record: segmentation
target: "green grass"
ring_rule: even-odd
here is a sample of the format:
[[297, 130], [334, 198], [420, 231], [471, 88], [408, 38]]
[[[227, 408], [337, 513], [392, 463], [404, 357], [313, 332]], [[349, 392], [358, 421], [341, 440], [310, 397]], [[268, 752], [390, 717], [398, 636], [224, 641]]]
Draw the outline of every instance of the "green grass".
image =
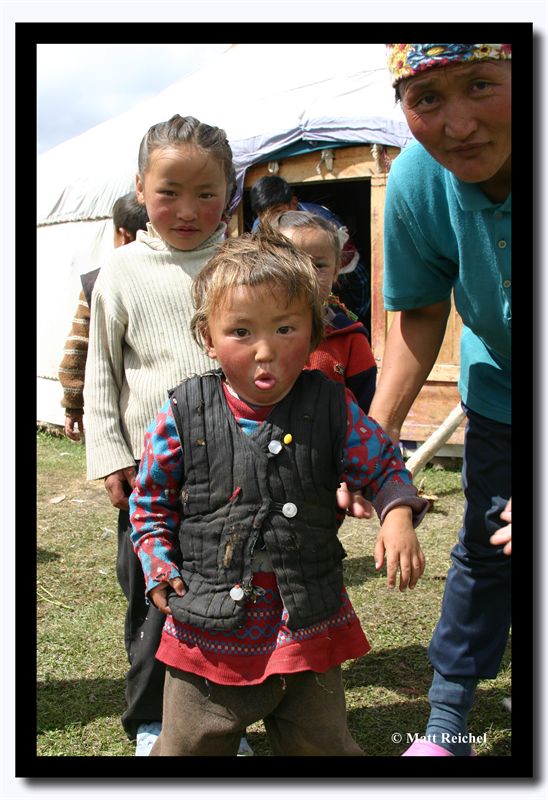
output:
[[[81, 445], [39, 430], [37, 437], [38, 473], [38, 676], [38, 756], [132, 756], [135, 748], [126, 738], [119, 721], [124, 708], [124, 679], [128, 664], [123, 642], [124, 599], [115, 576], [117, 511], [110, 505], [101, 482], [88, 483], [85, 479], [85, 448]], [[339, 533], [348, 555], [345, 564], [345, 584], [373, 649], [365, 658], [343, 664], [350, 730], [364, 751], [371, 756], [396, 756], [403, 752], [406, 734], [423, 734], [428, 714], [427, 692], [432, 678], [426, 650], [437, 619], [452, 547], [460, 525], [463, 501], [458, 468], [440, 469], [429, 467], [418, 477], [426, 494], [438, 496], [418, 531], [428, 566], [414, 591], [404, 593], [386, 588], [385, 576], [375, 573], [372, 555], [379, 522], [348, 519]], [[502, 700], [511, 693], [511, 662], [509, 645], [497, 680], [480, 682], [469, 722], [470, 733], [486, 739], [475, 747], [479, 755], [509, 755], [511, 751], [510, 714], [502, 707]], [[248, 739], [258, 755], [271, 755], [262, 722], [248, 728]], [[391, 735], [401, 733], [403, 744], [394, 743]], [[58, 503], [49, 501], [64, 496]]]
[[[127, 667], [127, 658], [123, 643], [123, 626], [125, 600], [118, 586], [115, 573], [117, 512], [109, 503], [101, 482], [89, 483], [85, 481], [85, 448], [80, 444], [39, 431], [37, 436], [38, 486], [38, 677], [37, 755], [95, 756], [100, 755], [133, 755], [134, 748], [127, 740], [119, 722], [124, 706], [124, 680]], [[57, 504], [49, 501], [65, 496]]]

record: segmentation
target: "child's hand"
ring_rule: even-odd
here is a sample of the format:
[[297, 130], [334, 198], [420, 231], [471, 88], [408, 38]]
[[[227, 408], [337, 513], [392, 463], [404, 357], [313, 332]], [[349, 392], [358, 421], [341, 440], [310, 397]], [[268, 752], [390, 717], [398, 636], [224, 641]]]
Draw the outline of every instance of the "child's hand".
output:
[[83, 420], [83, 412], [73, 412], [65, 411], [65, 418], [64, 431], [66, 436], [73, 441], [80, 441], [82, 435], [84, 431]]
[[494, 534], [490, 538], [490, 543], [497, 546], [504, 545], [503, 552], [506, 555], [511, 555], [512, 544], [511, 527], [511, 498], [507, 504], [504, 510], [500, 515], [501, 519], [509, 523], [508, 525], [501, 528]]
[[158, 610], [167, 615], [172, 613], [170, 608], [167, 604], [167, 594], [168, 586], [171, 586], [177, 594], [182, 597], [186, 592], [185, 585], [181, 578], [174, 578], [167, 582], [160, 582], [155, 588], [151, 590], [149, 594], [151, 601]]
[[412, 525], [412, 512], [409, 506], [399, 506], [388, 512], [382, 525], [378, 536], [374, 552], [376, 570], [381, 570], [386, 553], [387, 585], [391, 588], [395, 587], [398, 568], [400, 572], [399, 590], [403, 592], [406, 588], [413, 589], [425, 569], [425, 559]]

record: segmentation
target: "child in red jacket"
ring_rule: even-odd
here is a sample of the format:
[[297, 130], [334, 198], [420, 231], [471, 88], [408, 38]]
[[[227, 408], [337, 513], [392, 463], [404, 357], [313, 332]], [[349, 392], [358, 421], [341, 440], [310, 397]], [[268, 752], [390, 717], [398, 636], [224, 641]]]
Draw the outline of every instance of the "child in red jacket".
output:
[[337, 296], [332, 293], [332, 286], [337, 280], [341, 264], [341, 245], [337, 229], [331, 222], [317, 215], [302, 211], [287, 211], [269, 220], [270, 224], [310, 256], [316, 269], [325, 313], [325, 337], [311, 354], [305, 368], [320, 370], [330, 378], [346, 385], [353, 393], [361, 409], [367, 414], [375, 391], [377, 367], [369, 342], [366, 329], [353, 313], [347, 309]]

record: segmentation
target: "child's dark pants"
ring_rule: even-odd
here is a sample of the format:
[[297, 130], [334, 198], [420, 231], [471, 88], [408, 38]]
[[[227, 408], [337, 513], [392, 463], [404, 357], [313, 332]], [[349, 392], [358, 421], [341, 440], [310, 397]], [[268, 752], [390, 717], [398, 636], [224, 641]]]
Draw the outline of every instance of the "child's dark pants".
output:
[[118, 519], [118, 549], [116, 570], [119, 583], [128, 601], [125, 623], [125, 644], [130, 666], [126, 682], [126, 697], [127, 707], [122, 717], [122, 724], [129, 738], [135, 738], [139, 725], [143, 723], [162, 721], [163, 690], [165, 666], [154, 657], [159, 645], [165, 616], [152, 605], [146, 602], [145, 593], [145, 582], [140, 561], [134, 551], [130, 538], [131, 528], [128, 511], [120, 511]]
[[363, 752], [353, 739], [347, 727], [345, 698], [340, 666], [321, 674], [309, 671], [285, 675], [273, 675], [259, 685], [241, 686], [228, 686], [216, 684], [199, 676], [167, 667], [164, 694], [163, 729], [151, 752], [150, 756], [236, 756], [242, 730], [256, 721], [263, 720], [273, 754], [277, 756], [364, 756]]

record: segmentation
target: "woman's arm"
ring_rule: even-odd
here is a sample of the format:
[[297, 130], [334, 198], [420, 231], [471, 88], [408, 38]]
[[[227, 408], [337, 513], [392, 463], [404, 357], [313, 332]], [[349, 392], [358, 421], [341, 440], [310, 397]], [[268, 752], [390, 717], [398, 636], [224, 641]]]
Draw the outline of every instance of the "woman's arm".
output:
[[394, 442], [398, 443], [402, 426], [414, 400], [425, 382], [435, 362], [443, 340], [450, 308], [450, 299], [417, 309], [396, 312], [389, 331], [382, 360], [381, 371], [374, 397], [369, 410], [369, 415], [377, 421]]

